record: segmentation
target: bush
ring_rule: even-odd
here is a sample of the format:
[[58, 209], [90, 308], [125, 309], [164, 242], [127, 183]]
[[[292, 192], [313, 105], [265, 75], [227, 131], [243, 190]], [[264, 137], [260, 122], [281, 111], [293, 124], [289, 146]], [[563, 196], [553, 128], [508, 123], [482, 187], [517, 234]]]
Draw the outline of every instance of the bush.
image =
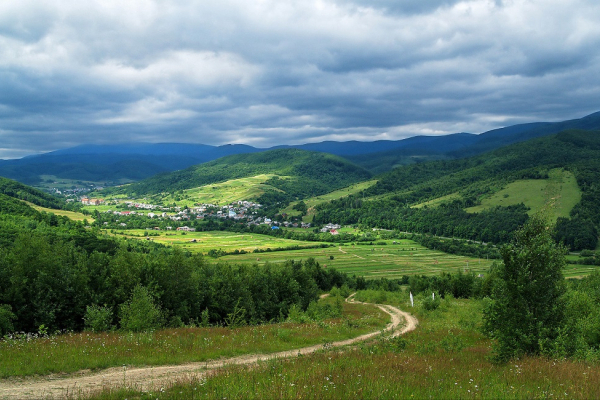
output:
[[13, 331], [14, 331], [14, 327], [12, 323], [16, 318], [15, 314], [12, 313], [12, 309], [10, 305], [0, 304], [0, 337]]
[[434, 298], [432, 297], [434, 296], [426, 296], [422, 303], [422, 306], [425, 310], [430, 311], [436, 310], [440, 305], [440, 300], [439, 296]]
[[112, 311], [109, 307], [105, 306], [91, 305], [92, 306], [87, 306], [85, 314], [83, 318], [84, 320], [85, 328], [93, 332], [98, 332], [107, 331], [111, 329], [111, 325], [113, 317]]
[[133, 290], [131, 299], [120, 306], [120, 324], [122, 329], [129, 331], [138, 332], [146, 330], [158, 328], [162, 325], [162, 313], [159, 306], [155, 304], [154, 300], [148, 289], [138, 284]]

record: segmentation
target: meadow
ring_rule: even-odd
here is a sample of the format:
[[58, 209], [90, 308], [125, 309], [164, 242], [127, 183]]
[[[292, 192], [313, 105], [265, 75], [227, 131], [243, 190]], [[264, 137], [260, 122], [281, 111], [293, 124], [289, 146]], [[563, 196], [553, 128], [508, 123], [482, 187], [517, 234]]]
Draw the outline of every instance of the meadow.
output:
[[[303, 200], [308, 209], [307, 215], [303, 217], [303, 222], [312, 222], [314, 214], [314, 207], [322, 203], [348, 196], [362, 191], [374, 185], [378, 180], [370, 180], [368, 181], [362, 182], [322, 195], [313, 197]], [[281, 210], [281, 212], [293, 216], [299, 216], [300, 212], [292, 208], [300, 202], [292, 202], [289, 206]]]
[[[272, 174], [262, 174], [250, 177], [230, 180], [224, 182], [211, 184], [191, 189], [186, 189], [181, 192], [164, 196], [159, 199], [164, 203], [169, 204], [175, 203], [178, 206], [191, 206], [195, 203], [203, 204], [227, 205], [237, 201], [252, 200], [257, 198], [264, 193], [265, 189], [279, 190], [264, 183], [277, 175]], [[283, 176], [279, 176], [280, 180], [288, 178]]]
[[549, 179], [539, 179], [519, 180], [509, 184], [501, 190], [482, 200], [480, 205], [466, 209], [467, 212], [479, 212], [497, 206], [505, 206], [523, 203], [530, 208], [529, 214], [531, 215], [544, 209], [545, 207], [549, 209], [550, 218], [554, 221], [559, 217], [568, 217], [571, 210], [581, 199], [581, 191], [579, 188], [575, 177], [571, 172], [560, 169], [554, 169], [549, 171]]
[[[42, 335], [13, 335], [0, 342], [0, 378], [55, 374], [68, 374], [87, 369], [94, 370], [126, 365], [131, 366], [172, 365], [231, 357], [248, 354], [270, 353], [352, 338], [365, 333], [382, 329], [389, 321], [389, 315], [374, 307], [340, 301], [343, 308], [341, 318], [328, 318], [307, 323], [285, 322], [232, 328], [224, 327], [185, 327], [135, 333], [131, 332], [71, 333], [46, 336]], [[334, 305], [336, 298], [320, 299], [320, 304]]]
[[[318, 399], [361, 398], [365, 399], [424, 398], [472, 398], [493, 399], [520, 398], [527, 399], [538, 398], [581, 399], [596, 398], [600, 384], [600, 367], [593, 363], [549, 359], [542, 357], [527, 357], [502, 364], [495, 364], [490, 359], [492, 341], [480, 333], [482, 301], [445, 298], [437, 310], [425, 311], [421, 306], [422, 298], [417, 298], [414, 309], [410, 307], [406, 294], [387, 292], [385, 301], [417, 314], [420, 322], [418, 329], [394, 339], [383, 337], [351, 348], [326, 350], [310, 356], [264, 362], [250, 366], [231, 366], [210, 374], [202, 374], [174, 380], [160, 390], [143, 392], [130, 388], [111, 388], [95, 395], [92, 399], [184, 399], [283, 398]], [[371, 300], [383, 294], [377, 292], [359, 292], [358, 299]]]
[[[223, 231], [195, 232], [142, 230], [143, 229], [133, 229], [129, 230], [117, 231], [121, 234], [126, 237], [146, 240], [148, 238], [158, 243], [181, 248], [191, 252], [207, 254], [211, 250], [221, 250], [225, 252], [244, 251], [250, 253], [257, 249], [262, 250], [281, 248], [287, 248], [295, 246], [306, 247], [312, 247], [327, 243], [285, 239], [266, 235], [250, 233], [238, 233]], [[256, 260], [256, 255], [249, 258]], [[146, 237], [145, 233], [152, 235]]]
[[41, 212], [52, 213], [58, 216], [63, 216], [67, 217], [72, 220], [77, 221], [82, 221], [87, 220], [90, 224], [96, 220], [89, 215], [85, 215], [81, 213], [64, 210], [51, 209], [35, 205], [31, 203], [26, 203], [36, 210]]

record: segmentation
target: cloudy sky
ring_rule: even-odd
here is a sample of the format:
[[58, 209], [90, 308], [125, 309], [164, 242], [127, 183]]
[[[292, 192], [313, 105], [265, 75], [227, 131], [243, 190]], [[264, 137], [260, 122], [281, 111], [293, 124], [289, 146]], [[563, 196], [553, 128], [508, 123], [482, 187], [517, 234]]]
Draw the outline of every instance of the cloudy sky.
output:
[[400, 139], [418, 134], [437, 135], [458, 132], [479, 132], [516, 123], [578, 118], [600, 110], [600, 3], [596, 0], [300, 0], [229, 0], [211, 1], [175, 0], [1, 0], [0, 5], [0, 158], [10, 158], [88, 143], [153, 142], [186, 142], [212, 144], [244, 143], [259, 147], [331, 140], [361, 140]]

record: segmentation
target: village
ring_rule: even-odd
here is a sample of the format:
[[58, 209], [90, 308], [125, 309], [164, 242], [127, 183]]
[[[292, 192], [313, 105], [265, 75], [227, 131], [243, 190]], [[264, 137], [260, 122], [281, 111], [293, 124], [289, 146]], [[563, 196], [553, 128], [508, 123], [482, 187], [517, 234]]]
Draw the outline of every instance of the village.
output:
[[[169, 220], [184, 224], [188, 222], [214, 218], [219, 219], [229, 219], [246, 223], [247, 226], [265, 224], [271, 226], [271, 229], [275, 230], [281, 227], [290, 228], [301, 228], [306, 229], [311, 228], [312, 224], [308, 222], [284, 220], [285, 215], [275, 220], [261, 214], [262, 205], [251, 201], [241, 200], [222, 206], [208, 203], [196, 204], [192, 207], [182, 207], [178, 206], [168, 207], [129, 200], [121, 202], [96, 198], [81, 197], [80, 201], [83, 205], [92, 206], [106, 205], [110, 201], [119, 209], [108, 209], [102, 213], [116, 216], [131, 217], [143, 217], [158, 220]], [[150, 229], [157, 230], [174, 230], [194, 232], [196, 228], [184, 225], [175, 228], [163, 225], [163, 228], [156, 226]], [[329, 232], [333, 235], [337, 235], [340, 225], [334, 224], [329, 224], [320, 229], [320, 232]], [[116, 218], [115, 222], [119, 222], [118, 227], [127, 228], [128, 224]], [[110, 224], [107, 222], [102, 223], [106, 226]]]

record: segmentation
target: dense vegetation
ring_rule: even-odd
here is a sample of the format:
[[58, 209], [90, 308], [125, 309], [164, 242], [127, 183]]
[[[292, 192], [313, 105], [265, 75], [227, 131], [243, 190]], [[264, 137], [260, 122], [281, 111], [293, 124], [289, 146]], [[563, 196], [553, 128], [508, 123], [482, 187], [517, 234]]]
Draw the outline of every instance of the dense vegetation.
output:
[[[0, 193], [14, 198], [26, 201], [39, 206], [57, 209], [62, 208], [64, 203], [55, 197], [10, 179], [0, 177]], [[4, 208], [0, 208], [0, 210], [4, 210]]]
[[[600, 189], [596, 186], [600, 178], [600, 133], [595, 131], [566, 131], [553, 136], [514, 145], [480, 156], [461, 160], [432, 162], [401, 167], [379, 177], [378, 182], [363, 192], [319, 206], [315, 222], [357, 223], [366, 226], [458, 237], [489, 242], [506, 242], [510, 234], [527, 219], [527, 210], [521, 206], [498, 207], [478, 214], [469, 214], [463, 209], [479, 203], [484, 195], [494, 192], [507, 183], [520, 179], [542, 179], [548, 177], [548, 170], [555, 168], [566, 168], [574, 174], [582, 191], [582, 201], [571, 211], [571, 218], [558, 220], [558, 237], [573, 249], [595, 248], [598, 240], [598, 227], [600, 223]], [[449, 201], [438, 207], [410, 208], [411, 206], [458, 192], [459, 198]]]
[[274, 178], [264, 183], [275, 188], [267, 191], [259, 201], [266, 204], [277, 202], [288, 202], [293, 199], [321, 194], [370, 178], [371, 174], [365, 170], [339, 157], [324, 153], [320, 153], [294, 149], [282, 149], [258, 153], [233, 155], [171, 173], [160, 174], [152, 178], [118, 189], [114, 189], [108, 192], [122, 192], [132, 195], [139, 196], [148, 194], [177, 191], [238, 178], [267, 174], [276, 174], [280, 176], [290, 178]]
[[21, 201], [5, 195], [0, 195], [0, 297], [0, 334], [15, 330], [32, 332], [42, 328], [52, 331], [64, 329], [81, 330], [87, 322], [88, 328], [118, 326], [132, 330], [168, 325], [196, 324], [202, 321], [207, 324], [258, 323], [286, 317], [292, 305], [305, 311], [321, 290], [344, 284], [347, 279], [333, 270], [322, 270], [315, 261], [293, 262], [278, 266], [249, 267], [207, 263], [201, 256], [193, 256], [149, 242], [137, 241], [121, 241], [101, 236], [98, 231], [87, 229], [81, 224], [53, 214], [39, 213]]

